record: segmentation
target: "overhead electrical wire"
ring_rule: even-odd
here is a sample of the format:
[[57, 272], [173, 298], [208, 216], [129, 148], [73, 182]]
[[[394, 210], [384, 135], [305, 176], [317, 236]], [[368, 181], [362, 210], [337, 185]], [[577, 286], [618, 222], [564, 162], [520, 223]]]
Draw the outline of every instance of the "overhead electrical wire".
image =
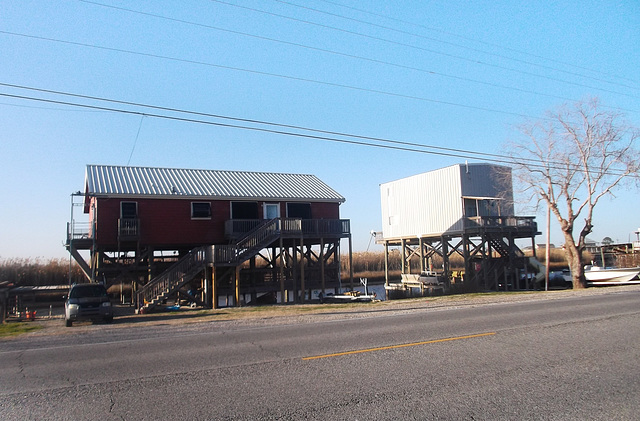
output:
[[[597, 81], [632, 89], [638, 89], [638, 87], [626, 85], [595, 77], [573, 72], [566, 70], [544, 65], [491, 52], [439, 39], [408, 31], [374, 23], [334, 13], [328, 12], [307, 6], [297, 4], [290, 1], [280, 0], [274, 0], [276, 2], [334, 17], [337, 17], [355, 22], [398, 33], [413, 36], [430, 41], [436, 42], [447, 45], [485, 54], [503, 59], [514, 61], [520, 63], [542, 68], [548, 70], [553, 70], [573, 76], [577, 76]], [[359, 9], [354, 9], [366, 13], [370, 13]], [[375, 15], [382, 17], [384, 15]]]
[[[56, 95], [67, 96], [82, 99], [112, 103], [117, 104], [158, 110], [218, 119], [235, 121], [244, 123], [270, 126], [318, 133], [335, 136], [349, 137], [363, 140], [384, 142], [392, 144], [430, 149], [441, 150], [450, 152], [471, 153], [481, 156], [501, 158], [506, 158], [502, 155], [480, 152], [474, 152], [460, 149], [434, 146], [368, 136], [349, 134], [342, 132], [332, 131], [287, 124], [271, 122], [260, 120], [235, 117], [221, 115], [154, 105], [145, 104], [85, 95], [31, 87], [5, 83], [0, 82], [0, 86]], [[146, 116], [161, 117], [158, 115], [154, 115], [144, 112], [131, 112], [134, 114], [139, 114]], [[18, 98], [39, 101], [41, 99], [34, 97], [18, 96]], [[111, 108], [94, 107], [103, 111], [119, 111]], [[61, 102], [62, 105], [75, 105], [76, 103]], [[12, 97], [12, 95], [0, 92], [0, 96], [5, 96]], [[57, 102], [52, 100], [42, 99], [44, 102]], [[76, 106], [84, 107], [86, 105], [80, 104]], [[120, 110], [124, 112], [127, 110]]]
[[[422, 150], [413, 148], [381, 144], [377, 144], [345, 139], [332, 138], [324, 136], [290, 132], [279, 130], [257, 127], [245, 126], [237, 124], [222, 123], [192, 118], [181, 117], [131, 110], [120, 109], [116, 108], [49, 99], [32, 97], [20, 95], [4, 93], [0, 93], [0, 96], [17, 99], [43, 102], [52, 104], [86, 108], [96, 110], [127, 114], [148, 117], [152, 117], [177, 121], [202, 124], [222, 127], [263, 132], [274, 134], [335, 142], [362, 146], [366, 146], [403, 151], [423, 153], [428, 154], [470, 159], [476, 160], [481, 158], [470, 155], [465, 155], [442, 152]], [[494, 158], [492, 162], [502, 162], [507, 163], [513, 161], [500, 161]]]
[[[195, 118], [181, 117], [144, 111], [131, 110], [97, 105], [5, 93], [0, 92], [0, 96], [17, 99], [41, 102], [74, 107], [140, 116], [141, 118], [148, 117], [238, 129], [316, 140], [401, 151], [452, 157], [461, 159], [484, 160], [497, 163], [516, 165], [515, 158], [506, 155], [487, 153], [461, 149], [442, 147], [389, 139], [337, 132], [279, 123], [226, 116], [174, 108], [151, 105], [63, 92], [4, 83], [0, 83], [0, 86], [91, 100], [163, 111], [189, 115], [235, 121], [246, 125], [216, 122]], [[538, 168], [567, 169], [565, 163], [550, 161], [542, 163], [535, 159], [530, 159], [519, 157], [518, 162], [528, 162], [529, 167]], [[274, 127], [279, 129], [250, 126], [245, 124], [253, 124]], [[283, 129], [305, 131], [311, 133], [297, 133]], [[612, 170], [609, 175], [620, 175], [618, 171]]]
[[275, 73], [236, 67], [194, 60], [173, 57], [150, 53], [146, 53], [117, 48], [51, 38], [5, 31], [0, 30], [0, 34], [4, 34], [41, 40], [71, 45], [142, 56], [152, 58], [205, 66], [278, 78], [333, 87], [377, 94], [394, 97], [438, 104], [458, 107], [480, 111], [491, 112], [523, 118], [536, 118], [525, 114], [486, 107], [476, 106], [418, 96], [399, 93], [344, 84]]
[[[263, 121], [231, 117], [178, 109], [82, 95], [5, 83], [0, 83], [0, 86], [41, 92], [115, 104], [139, 107], [165, 112], [179, 113], [194, 116], [230, 120], [243, 124], [234, 124], [211, 121], [200, 118], [186, 117], [111, 107], [23, 95], [0, 93], [0, 96], [23, 100], [34, 101], [93, 110], [137, 115], [141, 116], [141, 126], [144, 116], [255, 131], [363, 146], [382, 148], [477, 160], [483, 159], [498, 163], [515, 164], [513, 157], [501, 155], [401, 141], [308, 128], [304, 127]], [[0, 31], [4, 34], [129, 54], [219, 68], [324, 85], [435, 103], [529, 118], [533, 117], [518, 113], [443, 101], [427, 98], [316, 80], [204, 62], [116, 48], [5, 31]], [[179, 22], [239, 34], [345, 56], [448, 77], [457, 77], [373, 59], [270, 38], [233, 31], [129, 9], [122, 8], [85, 0], [79, 0], [87, 3]], [[549, 162], [539, 165], [537, 160], [529, 159], [533, 166], [543, 167], [566, 165], [558, 162]], [[216, 2], [270, 14], [272, 13], [235, 5], [217, 0], [211, 0]], [[496, 85], [470, 79], [458, 78], [468, 81], [487, 84], [508, 89], [520, 89]], [[353, 32], [329, 26], [328, 28], [351, 33]], [[246, 124], [262, 125], [270, 127], [254, 127]], [[297, 133], [290, 130], [297, 130], [311, 133]], [[311, 24], [326, 27], [312, 22], [302, 21]], [[299, 21], [298, 19], [277, 15], [282, 17]], [[355, 34], [368, 37], [368, 35], [355, 33]], [[525, 91], [525, 92], [546, 95], [540, 93]], [[388, 42], [394, 41], [381, 39]], [[405, 45], [412, 48], [418, 47]]]
[[[502, 45], [485, 41], [477, 38], [472, 38], [438, 28], [428, 26], [407, 20], [400, 19], [387, 15], [376, 13], [369, 10], [362, 9], [337, 2], [329, 0], [317, 0], [321, 2], [367, 14], [403, 24], [406, 24], [431, 31], [437, 32], [460, 39], [492, 47], [496, 47], [508, 51], [531, 57], [590, 72], [595, 73], [612, 78], [614, 78], [637, 84], [640, 82], [629, 78], [583, 66], [544, 56]], [[468, 48], [465, 46], [453, 43], [449, 44], [463, 48]], [[446, 42], [437, 39], [433, 39], [437, 42]], [[550, 69], [561, 71], [563, 69], [553, 68]], [[639, 89], [638, 85], [629, 88]], [[530, 64], [538, 66], [535, 62]], [[506, 59], [513, 59], [507, 56]], [[605, 82], [612, 83], [612, 82], [604, 80]]]
[[511, 71], [526, 75], [562, 83], [591, 89], [623, 96], [638, 98], [638, 96], [583, 84], [580, 83], [538, 74], [486, 62], [439, 51], [416, 46], [354, 31], [318, 23], [309, 21], [251, 7], [243, 6], [220, 0], [210, 0], [210, 1], [234, 7], [274, 16], [293, 21], [304, 23], [322, 28], [329, 29], [378, 41], [386, 42], [395, 45], [440, 55], [490, 67]]
[[[252, 38], [310, 50], [369, 62], [372, 63], [380, 64], [437, 76], [452, 79], [498, 88], [524, 93], [558, 99], [565, 101], [576, 101], [575, 99], [557, 95], [511, 86], [443, 73], [428, 69], [400, 64], [378, 59], [313, 46], [249, 33], [240, 31], [232, 30], [211, 25], [198, 23], [166, 16], [102, 3], [88, 0], [78, 0], [85, 3], [126, 12], [184, 24]], [[637, 112], [633, 110], [617, 108], [622, 111]]]

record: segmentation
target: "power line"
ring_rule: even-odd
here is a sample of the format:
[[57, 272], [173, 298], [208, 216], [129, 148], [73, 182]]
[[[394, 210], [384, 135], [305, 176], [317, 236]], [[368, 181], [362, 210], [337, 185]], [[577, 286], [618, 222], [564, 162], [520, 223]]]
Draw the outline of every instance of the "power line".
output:
[[[486, 153], [467, 150], [434, 146], [388, 139], [351, 134], [257, 120], [246, 119], [158, 106], [62, 92], [16, 85], [0, 83], [1, 86], [93, 100], [122, 105], [126, 105], [196, 116], [223, 119], [244, 123], [246, 125], [215, 122], [201, 119], [173, 116], [169, 115], [87, 104], [3, 93], [0, 96], [18, 99], [104, 111], [148, 117], [237, 129], [248, 130], [280, 135], [361, 146], [380, 148], [384, 149], [452, 157], [460, 159], [485, 160], [497, 163], [517, 165], [527, 161], [532, 168], [566, 169], [566, 164], [552, 161], [541, 163], [535, 159], [520, 158], [518, 163], [511, 156]], [[246, 123], [275, 127], [279, 129], [250, 126]], [[318, 134], [300, 133], [287, 131], [283, 129], [304, 131]], [[622, 175], [614, 170], [609, 172], [610, 175]]]
[[208, 113], [139, 103], [128, 101], [118, 100], [52, 90], [5, 83], [0, 82], [0, 86], [44, 93], [118, 104], [178, 113], [218, 119], [235, 121], [243, 123], [255, 124], [289, 129], [306, 131], [326, 135], [347, 137], [369, 141], [375, 141], [411, 147], [417, 147], [445, 151], [455, 153], [471, 153], [480, 156], [499, 158], [505, 159], [509, 156], [489, 153], [471, 151], [462, 149], [442, 147], [436, 146], [376, 137], [350, 134], [346, 133], [306, 127], [288, 124], [271, 122], [260, 120], [226, 116], [218, 114]]
[[479, 60], [473, 59], [439, 51], [416, 46], [358, 32], [296, 18], [259, 9], [235, 4], [220, 0], [210, 0], [210, 1], [234, 7], [274, 16], [293, 21], [333, 30], [370, 39], [408, 48], [440, 55], [490, 67], [511, 71], [526, 75], [575, 86], [582, 87], [628, 97], [639, 98], [636, 96], [625, 93], [587, 85], [575, 82], [534, 73], [489, 63]]
[[[409, 66], [401, 64], [359, 55], [351, 54], [289, 41], [223, 28], [211, 25], [198, 23], [157, 14], [121, 7], [109, 5], [93, 1], [85, 0], [78, 0], [85, 3], [112, 9], [179, 23], [192, 26], [200, 27], [252, 38], [310, 50], [364, 61], [372, 63], [381, 64], [441, 77], [468, 82], [479, 84], [487, 86], [558, 99], [565, 101], [576, 101], [575, 99], [547, 93], [489, 82], [453, 75], [413, 66]], [[617, 108], [622, 111], [637, 112], [633, 110]]]
[[[506, 156], [480, 152], [475, 152], [452, 148], [441, 147], [368, 136], [350, 134], [346, 133], [312, 128], [294, 125], [271, 122], [261, 120], [241, 118], [174, 108], [132, 102], [58, 91], [47, 89], [37, 88], [5, 83], [0, 82], [0, 86], [57, 95], [66, 96], [83, 99], [137, 107], [152, 109], [163, 111], [239, 122], [244, 123], [277, 127], [285, 129], [298, 130], [334, 136], [347, 137], [369, 141], [375, 141], [410, 147], [417, 147], [451, 152], [472, 153], [481, 156], [504, 158]], [[164, 117], [170, 118], [168, 116], [154, 115], [144, 112], [130, 112], [126, 110], [100, 107], [83, 104], [74, 103], [50, 100], [33, 97], [21, 96], [14, 96], [4, 93], [0, 93], [1, 96], [6, 96], [39, 101], [58, 103], [65, 105], [93, 108], [103, 111], [124, 112], [143, 116]], [[235, 128], [246, 128], [243, 126], [231, 126]]]
[[349, 85], [306, 78], [248, 69], [193, 60], [184, 59], [173, 57], [116, 48], [63, 40], [39, 36], [23, 34], [0, 30], [0, 33], [10, 35], [78, 46], [86, 47], [108, 51], [131, 54], [152, 58], [172, 61], [205, 66], [272, 77], [339, 88], [388, 96], [419, 101], [452, 106], [481, 111], [490, 112], [524, 118], [534, 118], [525, 114], [490, 108], [463, 104], [413, 95], [403, 94], [375, 89], [358, 87]]
[[[323, 2], [370, 15], [409, 25], [416, 27], [438, 32], [461, 39], [499, 48], [536, 58], [587, 71], [636, 83], [637, 81], [597, 70], [534, 54], [529, 52], [516, 49], [467, 37], [439, 29], [405, 20], [395, 18], [385, 15], [327, 0], [318, 0]], [[626, 88], [637, 89], [639, 87], [626, 85], [578, 73], [571, 72], [555, 67], [547, 66], [532, 62], [498, 54], [435, 38], [427, 37], [411, 32], [387, 27], [337, 14], [331, 13], [300, 5], [288, 1], [278, 0], [273, 0], [281, 3], [339, 17], [361, 23], [363, 23], [401, 33], [403, 33], [433, 41], [490, 55], [497, 57], [551, 70], [566, 73], [570, 75], [583, 77], [597, 81], [618, 85]]]
[[128, 166], [130, 162], [132, 157], [138, 140], [142, 125], [145, 116], [144, 113], [141, 117], [139, 126], [137, 132], [132, 148], [129, 158], [127, 162], [127, 166]]
[[[4, 93], [0, 93], [0, 96], [17, 99], [36, 101], [54, 104], [85, 108], [103, 111], [150, 117], [185, 122], [202, 124], [229, 128], [249, 130], [281, 135], [306, 138], [362, 146], [367, 146], [402, 151], [415, 152], [436, 155], [478, 160], [479, 158], [471, 155], [465, 156], [465, 155], [442, 152], [422, 150], [413, 148], [371, 143], [360, 141], [334, 138], [323, 136], [300, 133], [289, 132], [282, 130], [271, 129], [208, 121], [199, 119], [173, 116], [131, 110], [127, 110], [110, 107], [76, 103], [68, 101], [64, 101]], [[492, 160], [495, 162], [501, 162], [497, 160]], [[501, 161], [505, 163], [511, 161]]]

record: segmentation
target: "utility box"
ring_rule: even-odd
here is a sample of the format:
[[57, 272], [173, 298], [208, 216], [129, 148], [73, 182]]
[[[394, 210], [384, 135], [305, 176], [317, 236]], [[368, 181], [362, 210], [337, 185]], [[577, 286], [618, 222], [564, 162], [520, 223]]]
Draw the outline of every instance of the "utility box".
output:
[[461, 235], [469, 228], [477, 227], [475, 220], [487, 221], [493, 217], [514, 216], [511, 168], [487, 163], [475, 163], [473, 164], [459, 164], [385, 183], [380, 184], [382, 221], [382, 232], [384, 240], [431, 237], [442, 235]]

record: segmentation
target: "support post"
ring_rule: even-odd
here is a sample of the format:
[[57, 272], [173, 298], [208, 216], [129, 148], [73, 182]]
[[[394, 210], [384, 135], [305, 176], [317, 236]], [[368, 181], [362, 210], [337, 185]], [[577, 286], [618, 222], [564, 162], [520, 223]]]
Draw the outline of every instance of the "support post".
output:
[[384, 247], [384, 255], [385, 275], [385, 286], [389, 286], [389, 245], [387, 240], [385, 240]]
[[212, 265], [211, 270], [211, 278], [210, 276], [211, 287], [212, 307], [213, 309], [217, 309], [219, 305], [218, 300], [217, 288], [216, 283], [216, 267]]
[[235, 294], [235, 305], [236, 307], [240, 306], [240, 299], [239, 286], [240, 270], [240, 266], [236, 266], [235, 269], [234, 274]]
[[354, 286], [353, 281], [354, 276], [353, 265], [353, 261], [352, 242], [352, 238], [350, 234], [349, 235], [348, 239], [349, 243], [349, 260], [350, 286], [350, 290], [353, 290]]
[[[470, 288], [474, 291], [478, 290], [477, 289], [477, 277], [475, 272], [475, 268], [473, 268], [470, 260], [469, 251], [469, 239], [467, 234], [463, 233], [462, 238], [463, 257], [465, 264], [465, 275], [468, 271], [470, 276], [466, 276], [465, 282], [466, 288]], [[473, 282], [471, 281], [473, 278]]]
[[[442, 248], [443, 268], [443, 277], [447, 278], [448, 280], [449, 274], [449, 257], [448, 244], [445, 236], [442, 236], [441, 239]], [[465, 278], [467, 277], [467, 273], [465, 271]], [[463, 284], [466, 283], [466, 278], [464, 282], [463, 280]]]
[[298, 275], [297, 260], [297, 246], [296, 241], [297, 240], [293, 239], [292, 252], [293, 256], [292, 257], [292, 270], [294, 303], [298, 303], [299, 301], [298, 285], [297, 280]]
[[403, 238], [401, 241], [401, 273], [403, 274], [407, 273], [406, 270], [406, 240]]
[[306, 299], [306, 295], [305, 274], [305, 270], [304, 268], [305, 262], [304, 241], [302, 236], [300, 239], [300, 270], [301, 288], [300, 286], [301, 292], [301, 303], [305, 303]]
[[426, 264], [425, 266], [424, 246], [424, 241], [422, 237], [420, 237], [419, 240], [419, 246], [420, 252], [419, 250], [420, 264], [420, 271], [421, 273], [425, 272]]
[[321, 238], [320, 241], [320, 252], [319, 257], [320, 261], [321, 283], [321, 288], [322, 296], [324, 297], [326, 293], [325, 290], [325, 266], [324, 247], [325, 247], [323, 238]]
[[281, 299], [281, 303], [286, 303], [285, 291], [284, 268], [284, 261], [283, 240], [282, 235], [280, 235], [279, 242], [279, 250], [280, 254], [279, 265], [280, 285]]

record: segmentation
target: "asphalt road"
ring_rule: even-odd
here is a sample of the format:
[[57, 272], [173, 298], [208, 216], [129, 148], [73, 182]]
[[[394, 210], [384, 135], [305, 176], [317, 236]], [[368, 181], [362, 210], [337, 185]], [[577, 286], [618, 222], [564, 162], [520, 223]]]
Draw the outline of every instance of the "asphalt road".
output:
[[218, 323], [211, 322], [95, 330], [91, 332], [35, 336], [0, 341], [0, 420], [52, 419], [151, 420], [164, 419], [332, 419], [343, 420], [384, 419], [515, 419], [640, 420], [640, 291], [619, 289], [612, 293], [573, 296], [561, 299], [432, 308], [410, 308], [400, 311], [365, 312], [348, 316], [314, 316], [291, 318], [290, 322]]

